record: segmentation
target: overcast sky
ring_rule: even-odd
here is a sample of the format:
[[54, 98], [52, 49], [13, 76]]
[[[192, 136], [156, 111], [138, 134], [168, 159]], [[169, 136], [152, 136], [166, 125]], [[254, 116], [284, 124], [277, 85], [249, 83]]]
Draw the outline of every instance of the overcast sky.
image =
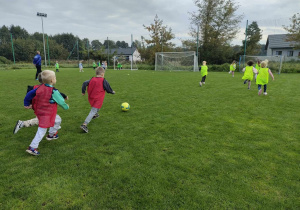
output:
[[[143, 24], [147, 26], [154, 22], [154, 18], [156, 14], [162, 20], [164, 25], [172, 28], [175, 38], [172, 42], [181, 47], [180, 39], [189, 39], [190, 15], [189, 13], [197, 10], [193, 0], [98, 0], [34, 0], [0, 0], [0, 26], [4, 25], [9, 26], [13, 24], [26, 29], [29, 33], [42, 32], [42, 19], [36, 16], [37, 12], [45, 13], [49, 16], [44, 19], [44, 32], [50, 35], [62, 33], [71, 33], [82, 38], [87, 38], [91, 41], [96, 40], [103, 42], [108, 36], [110, 40], [130, 42], [132, 33], [133, 39], [141, 40], [141, 36], [147, 37], [149, 33], [144, 29]], [[281, 34], [287, 32], [281, 27], [290, 23], [289, 19], [294, 14], [300, 11], [300, 0], [270, 0], [266, 1], [258, 0], [235, 0], [236, 3], [240, 5], [237, 14], [245, 14], [240, 24], [240, 32], [231, 44], [241, 44], [244, 37], [244, 33], [247, 19], [249, 20], [249, 24], [253, 21], [257, 21], [259, 26], [263, 31], [263, 39], [260, 43], [265, 43], [268, 34]]]

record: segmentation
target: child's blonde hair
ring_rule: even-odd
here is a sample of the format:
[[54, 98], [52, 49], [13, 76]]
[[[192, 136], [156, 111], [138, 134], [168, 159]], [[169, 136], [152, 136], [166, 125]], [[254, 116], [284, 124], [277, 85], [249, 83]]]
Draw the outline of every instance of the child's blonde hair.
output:
[[202, 64], [205, 65], [206, 65], [206, 61], [203, 61]]
[[268, 66], [268, 60], [267, 59], [261, 62], [261, 67], [264, 68]]
[[103, 73], [104, 75], [105, 71], [102, 67], [97, 67], [96, 70], [96, 75], [101, 75]]
[[43, 83], [46, 84], [52, 83], [51, 82], [54, 77], [55, 77], [55, 73], [53, 71], [49, 70], [46, 70], [42, 71], [41, 75]]

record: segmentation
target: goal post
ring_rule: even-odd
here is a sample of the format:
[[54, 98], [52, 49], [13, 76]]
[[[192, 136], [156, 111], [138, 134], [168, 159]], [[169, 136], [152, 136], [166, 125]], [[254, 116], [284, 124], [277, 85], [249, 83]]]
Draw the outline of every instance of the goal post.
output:
[[113, 57], [114, 63], [114, 70], [138, 70], [138, 68], [135, 61], [133, 60], [133, 56], [119, 55], [117, 55]]
[[274, 73], [280, 74], [282, 69], [283, 61], [285, 60], [284, 57], [285, 56], [251, 56], [245, 55], [247, 56], [241, 56], [240, 59], [239, 71], [241, 72], [244, 67], [247, 66], [247, 62], [251, 60], [254, 62], [254, 67], [258, 60], [263, 61], [268, 60], [268, 68]]
[[155, 71], [192, 71], [194, 72], [199, 71], [198, 64], [198, 59], [195, 52], [193, 51], [188, 51], [186, 52], [159, 52], [155, 53]]

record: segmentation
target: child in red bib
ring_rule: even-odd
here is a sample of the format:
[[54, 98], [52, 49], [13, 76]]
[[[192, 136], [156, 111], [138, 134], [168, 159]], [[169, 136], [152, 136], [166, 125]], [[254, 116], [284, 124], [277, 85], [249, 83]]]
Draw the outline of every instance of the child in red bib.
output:
[[104, 98], [105, 98], [105, 92], [112, 94], [116, 94], [115, 93], [112, 89], [107, 81], [104, 77], [105, 73], [105, 70], [101, 67], [97, 67], [96, 70], [96, 76], [91, 79], [84, 82], [82, 86], [82, 95], [85, 95], [86, 89], [87, 86], [88, 88], [88, 99], [90, 104], [92, 108], [89, 114], [82, 125], [80, 127], [84, 132], [88, 133], [88, 129], [87, 126], [90, 121], [100, 116], [99, 115], [98, 113], [102, 106]]
[[[59, 115], [57, 115], [57, 104], [61, 106], [64, 110], [69, 109], [69, 106], [65, 103], [64, 99], [58, 90], [53, 87], [56, 83], [56, 78], [54, 72], [49, 70], [44, 70], [41, 74], [42, 79], [44, 84], [38, 86], [32, 90], [28, 92], [24, 100], [24, 107], [28, 109], [32, 108], [37, 116], [39, 122], [39, 126], [36, 135], [32, 141], [30, 145], [26, 151], [27, 152], [33, 155], [39, 155], [38, 148], [39, 143], [43, 138], [47, 132], [47, 128], [49, 128], [49, 135], [45, 138], [48, 140], [58, 139], [57, 131], [59, 128], [61, 123], [61, 119]], [[30, 103], [32, 100], [32, 106]]]
[[[34, 118], [29, 120], [26, 120], [24, 121], [18, 120], [14, 128], [13, 133], [14, 134], [16, 134], [20, 129], [34, 126], [38, 126], [39, 122], [37, 117]], [[27, 93], [32, 90], [38, 88], [41, 84], [42, 86], [43, 82], [41, 77], [41, 73], [38, 75], [38, 79], [40, 83], [39, 85], [29, 86], [27, 88]], [[65, 100], [68, 100], [68, 96], [61, 92], [60, 93]]]

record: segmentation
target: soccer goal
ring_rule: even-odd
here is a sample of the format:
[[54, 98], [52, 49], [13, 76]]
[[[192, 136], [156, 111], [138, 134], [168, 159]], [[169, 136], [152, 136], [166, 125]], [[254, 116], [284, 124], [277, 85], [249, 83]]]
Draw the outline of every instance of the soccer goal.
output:
[[194, 51], [188, 51], [186, 52], [157, 52], [155, 55], [155, 71], [195, 71], [193, 72], [199, 71], [198, 64], [198, 60], [196, 55]]
[[245, 66], [246, 66], [248, 61], [251, 60], [256, 64], [258, 60], [263, 61], [268, 60], [268, 68], [274, 73], [280, 74], [281, 72], [284, 59], [284, 56], [249, 56], [245, 55], [247, 56], [241, 56], [240, 58], [239, 69], [240, 73]]
[[131, 56], [119, 55], [113, 57], [114, 59], [114, 70], [138, 70], [138, 68], [135, 61], [133, 60]]

